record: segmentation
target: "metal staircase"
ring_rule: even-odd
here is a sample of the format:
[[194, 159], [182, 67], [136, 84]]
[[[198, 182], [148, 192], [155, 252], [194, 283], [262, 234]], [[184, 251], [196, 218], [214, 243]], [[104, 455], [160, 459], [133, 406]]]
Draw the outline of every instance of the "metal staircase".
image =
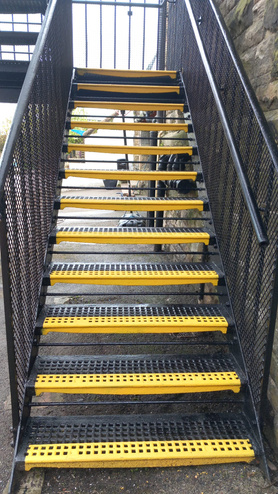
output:
[[[252, 99], [240, 80], [230, 89], [228, 76], [234, 69], [225, 72], [226, 95], [218, 100], [214, 93], [214, 78], [204, 77], [201, 82], [198, 73], [211, 68], [200, 58], [201, 49], [190, 10], [192, 3], [196, 16], [202, 6], [194, 0], [179, 1], [169, 7], [169, 26], [176, 35], [168, 39], [168, 67], [176, 69], [185, 65], [176, 30], [179, 18], [186, 18], [194, 28], [182, 32], [188, 43], [188, 63], [183, 71], [116, 70], [72, 68], [71, 7], [67, 0], [52, 0], [48, 6], [41, 39], [41, 46], [37, 46], [20, 96], [17, 113], [6, 145], [0, 170], [1, 242], [15, 453], [10, 492], [14, 492], [17, 472], [38, 467], [119, 468], [194, 465], [252, 461], [256, 456], [267, 473], [261, 430], [275, 321], [278, 279], [276, 271], [278, 227], [277, 214], [278, 181], [277, 150], [266, 129], [262, 118], [256, 119], [256, 108], [245, 114], [240, 129], [245, 137], [242, 144], [240, 131], [234, 132], [236, 110], [229, 91], [242, 91], [243, 103]], [[79, 108], [120, 110], [111, 121], [91, 121], [72, 111]], [[100, 144], [96, 133], [81, 141], [68, 132], [77, 127], [85, 129], [105, 130], [110, 144]], [[167, 145], [167, 132], [184, 130], [184, 146]], [[90, 152], [95, 159], [70, 159], [70, 151]], [[151, 132], [148, 146], [138, 134], [136, 145], [132, 145], [134, 132]], [[121, 181], [123, 187], [103, 187], [103, 180]], [[119, 226], [118, 221], [129, 220], [122, 212], [131, 213], [132, 226]], [[116, 168], [118, 155], [125, 156], [125, 169]], [[141, 121], [137, 111], [158, 113]], [[211, 1], [205, 0], [202, 7], [212, 16]], [[253, 127], [246, 140], [244, 132], [249, 118]], [[212, 25], [220, 38], [221, 27], [213, 17]], [[225, 43], [221, 57], [228, 57]], [[138, 217], [145, 226], [135, 226]], [[217, 113], [220, 104], [227, 112]], [[166, 112], [179, 111], [178, 117]], [[250, 163], [256, 163], [256, 175]], [[139, 160], [147, 155], [148, 161]]]
[[[55, 342], [62, 344], [66, 335], [90, 335], [90, 341], [83, 345], [92, 352], [85, 355], [65, 354], [66, 346], [60, 355], [34, 355], [26, 388], [28, 401], [45, 393], [67, 395], [68, 405], [76, 406], [76, 396], [81, 395], [93, 412], [102, 404], [103, 396], [109, 395], [112, 402], [106, 402], [109, 414], [54, 417], [49, 421], [42, 417], [29, 417], [16, 460], [25, 471], [35, 467], [108, 467], [192, 465], [241, 461], [251, 461], [260, 448], [248, 417], [244, 412], [242, 401], [247, 389], [247, 379], [237, 339], [232, 315], [224, 304], [199, 304], [205, 284], [212, 284], [221, 296], [227, 292], [221, 263], [210, 262], [210, 252], [216, 253], [216, 238], [213, 232], [202, 228], [152, 227], [128, 228], [99, 226], [100, 221], [84, 216], [84, 226], [74, 227], [54, 227], [49, 238], [49, 249], [62, 242], [74, 242], [85, 246], [80, 258], [90, 252], [90, 244], [109, 244], [111, 262], [106, 263], [107, 253], [95, 261], [93, 251], [91, 262], [72, 262], [69, 251], [67, 261], [47, 263], [43, 278], [43, 288], [61, 283], [118, 286], [126, 286], [127, 296], [132, 295], [135, 285], [143, 288], [137, 304], [121, 304], [122, 297], [115, 292], [113, 305], [43, 305], [38, 317], [36, 334], [42, 344], [52, 333], [56, 334]], [[73, 81], [69, 110], [81, 106], [133, 110], [188, 109], [180, 74], [171, 72], [77, 70]], [[192, 131], [192, 123], [167, 124], [155, 122], [141, 125], [129, 119], [128, 123], [105, 124], [110, 145], [64, 144], [63, 153], [83, 148], [92, 152], [115, 153], [163, 156], [176, 154], [196, 157], [195, 171], [158, 171], [86, 169], [78, 169], [64, 168], [62, 159], [59, 178], [70, 177], [126, 180], [132, 178], [142, 181], [160, 179], [169, 181], [174, 179], [193, 180], [200, 189], [203, 180], [196, 147], [114, 146], [112, 130], [148, 129], [169, 130], [180, 128]], [[141, 196], [113, 197], [114, 191], [102, 198], [100, 188], [98, 196], [57, 196], [54, 203], [54, 217], [59, 218], [58, 211], [68, 208], [80, 208], [84, 210], [160, 212], [186, 211], [205, 212], [206, 219], [210, 218], [208, 197], [203, 192], [202, 198], [183, 196], [168, 198]], [[158, 250], [155, 263], [150, 261], [148, 245], [193, 244], [206, 246], [205, 256], [200, 250], [199, 262], [173, 262], [175, 251]], [[192, 305], [159, 304], [156, 289], [169, 286], [168, 296], [181, 285], [184, 290], [183, 298], [187, 299], [191, 284], [198, 287]], [[126, 256], [132, 257], [134, 243], [141, 247], [140, 262], [120, 262], [115, 247], [117, 243], [126, 247]], [[122, 334], [133, 337], [120, 348], [121, 354], [113, 354], [113, 348], [120, 349], [115, 337]], [[90, 344], [99, 343], [104, 354], [94, 354]], [[65, 131], [76, 124], [70, 112]], [[186, 344], [178, 344], [183, 334], [187, 336]], [[134, 416], [129, 410], [135, 404], [137, 411]], [[155, 301], [153, 305], [145, 304], [148, 297]], [[121, 406], [121, 415], [111, 414]], [[181, 403], [190, 411], [182, 411]], [[167, 413], [158, 413], [163, 406]], [[213, 409], [221, 406], [221, 413]], [[236, 413], [229, 413], [232, 405]], [[154, 226], [159, 218], [153, 217]], [[147, 404], [151, 414], [145, 412]], [[83, 121], [77, 120], [79, 128]], [[142, 354], [142, 348], [149, 353]]]

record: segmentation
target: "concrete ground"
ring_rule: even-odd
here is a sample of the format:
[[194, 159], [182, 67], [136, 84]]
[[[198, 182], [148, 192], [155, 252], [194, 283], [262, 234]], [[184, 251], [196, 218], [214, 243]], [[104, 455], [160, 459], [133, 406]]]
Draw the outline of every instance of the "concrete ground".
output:
[[[193, 467], [165, 468], [132, 468], [103, 470], [54, 469], [21, 475], [22, 486], [16, 491], [21, 494], [115, 494], [119, 493], [134, 494], [255, 494], [278, 494], [278, 471], [274, 461], [272, 457], [270, 462], [272, 478], [271, 482], [266, 481], [256, 461], [251, 465], [243, 464], [211, 465]], [[1, 432], [0, 451], [0, 493], [4, 492], [10, 473], [12, 462], [12, 455], [10, 427], [11, 423], [8, 375], [5, 340], [2, 291], [1, 289], [0, 324], [0, 428]], [[56, 296], [49, 298], [48, 303], [72, 300], [72, 287], [65, 285], [61, 287], [57, 285], [50, 289], [54, 293], [65, 292], [65, 296], [61, 298]], [[103, 302], [109, 303], [123, 287], [99, 287], [101, 292], [107, 291], [114, 294], [101, 298]], [[85, 261], [109, 261], [109, 257], [86, 255], [81, 258]], [[90, 286], [75, 285], [74, 291], [82, 291], [88, 296], [92, 291]], [[93, 246], [89, 249], [98, 251], [102, 248], [108, 250], [108, 246]], [[118, 261], [129, 261], [132, 257], [132, 253], [130, 258], [122, 256], [117, 256]], [[69, 250], [68, 245], [61, 244], [58, 250]], [[55, 260], [64, 260], [66, 256], [62, 255], [56, 255]], [[80, 214], [81, 210], [68, 211], [67, 214]], [[74, 262], [81, 259], [74, 253], [71, 258]], [[77, 226], [81, 223], [71, 220], [69, 224]], [[165, 286], [165, 295], [164, 300], [170, 300]], [[110, 216], [120, 216], [123, 214], [112, 212]], [[157, 256], [150, 256], [153, 263]], [[70, 249], [74, 250], [77, 246], [73, 244]], [[137, 296], [133, 296], [132, 301], [136, 302]], [[75, 195], [72, 189], [68, 195]], [[106, 215], [100, 211], [98, 215]], [[79, 246], [79, 251], [85, 248]], [[137, 256], [138, 263], [141, 256]], [[52, 415], [51, 411], [45, 413]], [[135, 291], [140, 291], [138, 286]], [[127, 302], [123, 297], [122, 302]], [[104, 225], [105, 221], [99, 224]], [[88, 216], [92, 213], [87, 212]]]

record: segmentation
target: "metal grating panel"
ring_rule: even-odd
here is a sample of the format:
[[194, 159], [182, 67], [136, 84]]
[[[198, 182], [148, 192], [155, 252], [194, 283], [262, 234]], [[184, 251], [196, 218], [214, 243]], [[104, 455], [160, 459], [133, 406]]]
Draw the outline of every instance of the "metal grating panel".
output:
[[195, 373], [228, 372], [234, 371], [236, 366], [235, 361], [232, 357], [213, 358], [204, 356], [196, 357], [184, 357], [155, 355], [151, 357], [138, 355], [133, 357], [92, 357], [88, 356], [76, 357], [37, 357], [35, 367], [35, 373], [47, 375], [60, 374], [68, 375], [75, 374], [117, 374], [172, 373]]
[[216, 439], [233, 439], [250, 438], [250, 428], [243, 416], [234, 416], [206, 415], [189, 417], [174, 415], [155, 416], [148, 415], [126, 416], [100, 417], [96, 416], [55, 418], [56, 417], [36, 417], [28, 421], [24, 436], [24, 444], [44, 444], [100, 442], [135, 441], [162, 441]]
[[[52, 221], [53, 203], [55, 195], [69, 90], [72, 72], [71, 33], [71, 5], [65, 0], [57, 0], [51, 24], [45, 19], [44, 29], [48, 29], [43, 45], [37, 46], [30, 67], [32, 73], [26, 76], [30, 86], [26, 83], [21, 94], [12, 130], [18, 129], [17, 135], [10, 134], [2, 159], [1, 176], [1, 213], [6, 221], [2, 231], [2, 258], [7, 260], [3, 269], [4, 290], [6, 305], [11, 304], [11, 313], [7, 317], [7, 330], [10, 338], [8, 348], [13, 374], [10, 378], [18, 389], [11, 392], [15, 426], [23, 404], [23, 400], [34, 333], [48, 237]], [[29, 82], [35, 69], [35, 76], [32, 83]], [[16, 365], [13, 367], [13, 351]], [[34, 69], [35, 58], [39, 61]]]

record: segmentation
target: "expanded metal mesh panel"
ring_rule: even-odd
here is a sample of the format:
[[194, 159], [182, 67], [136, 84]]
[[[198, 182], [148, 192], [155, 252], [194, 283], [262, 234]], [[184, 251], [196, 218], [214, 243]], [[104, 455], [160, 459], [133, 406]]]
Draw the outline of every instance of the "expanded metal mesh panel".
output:
[[[55, 195], [67, 102], [72, 71], [71, 58], [71, 10], [66, 0], [57, 0], [51, 24], [45, 26], [47, 34], [44, 44], [40, 48], [40, 58], [35, 77], [29, 92], [25, 85], [25, 102], [21, 99], [19, 105], [25, 104], [25, 112], [20, 123], [20, 107], [15, 116], [14, 125], [20, 124], [19, 133], [14, 142], [8, 141], [2, 164], [8, 171], [4, 184], [4, 195], [1, 212], [6, 220], [7, 254], [10, 281], [4, 278], [4, 289], [10, 292], [12, 311], [11, 317], [16, 365], [15, 374], [10, 378], [17, 379], [19, 410], [22, 409], [24, 392], [35, 325], [48, 236], [52, 219], [53, 203]], [[8, 158], [10, 150], [14, 150], [10, 161]]]
[[177, 0], [177, 3], [169, 6], [168, 69], [182, 69], [187, 91], [208, 193], [228, 285], [257, 409], [260, 404], [266, 354], [266, 347], [270, 333], [270, 313], [273, 302], [273, 289], [277, 255], [278, 221], [277, 213], [278, 193], [277, 171], [273, 162], [254, 113], [210, 4], [210, 0], [191, 0], [195, 19], [201, 19], [199, 26], [201, 36], [207, 51], [217, 84], [220, 89], [225, 108], [236, 139], [255, 198], [258, 204], [270, 244], [262, 247], [258, 244], [244, 200], [210, 86], [200, 56], [184, 1]]

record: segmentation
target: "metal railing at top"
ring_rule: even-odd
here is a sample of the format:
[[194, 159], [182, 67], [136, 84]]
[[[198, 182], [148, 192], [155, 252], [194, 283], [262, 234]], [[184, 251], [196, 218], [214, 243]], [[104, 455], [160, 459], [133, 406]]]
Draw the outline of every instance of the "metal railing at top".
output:
[[[0, 14], [0, 36], [4, 33], [15, 33], [15, 35], [19, 33], [39, 33], [43, 20], [43, 15], [38, 13], [36, 14], [30, 14]], [[23, 45], [23, 41], [17, 44], [17, 38], [15, 37], [13, 45], [11, 42], [0, 42], [0, 60], [23, 61], [30, 61], [34, 50], [34, 46], [36, 42], [35, 36], [31, 44], [26, 41]]]
[[[166, 19], [166, 1], [155, 0], [151, 2], [147, 0], [137, 1], [131, 1], [81, 0], [73, 0], [73, 49], [74, 67], [99, 67], [123, 69], [153, 69], [160, 68], [162, 54], [157, 55], [157, 48], [164, 50], [165, 39], [159, 39], [166, 34], [162, 28]], [[162, 63], [164, 69], [164, 59]]]
[[41, 287], [48, 237], [52, 222], [53, 206], [60, 161], [64, 127], [72, 75], [72, 55], [71, 4], [66, 0], [50, 0], [43, 24], [18, 102], [14, 120], [3, 152], [0, 170], [0, 234], [8, 355], [10, 375], [13, 423], [15, 431], [19, 422], [24, 402], [25, 386], [29, 368]]
[[[246, 76], [227, 29], [212, 0], [179, 0], [169, 6], [167, 48], [167, 69], [182, 70], [195, 131], [216, 232], [227, 279], [227, 283], [256, 408], [261, 419], [265, 407], [278, 296], [277, 256], [278, 248], [278, 157], [277, 148]], [[249, 197], [253, 205], [250, 209]]]

